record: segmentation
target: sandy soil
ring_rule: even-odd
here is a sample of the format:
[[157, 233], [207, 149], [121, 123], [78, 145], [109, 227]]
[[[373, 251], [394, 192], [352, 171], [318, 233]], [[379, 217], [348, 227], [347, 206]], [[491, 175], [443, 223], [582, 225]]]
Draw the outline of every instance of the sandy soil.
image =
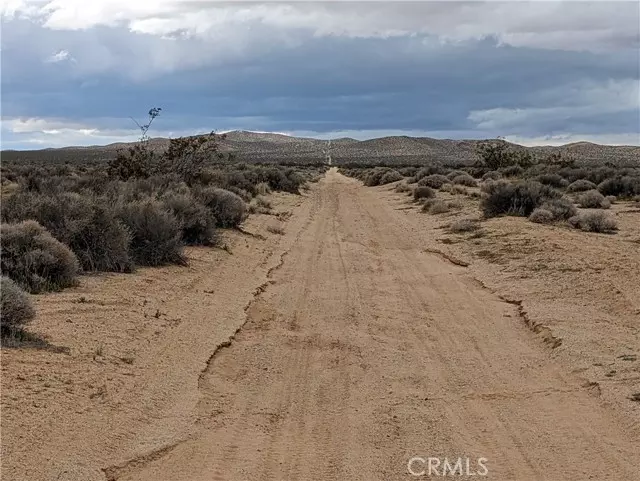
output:
[[614, 235], [586, 233], [566, 227], [535, 224], [523, 218], [505, 217], [483, 221], [481, 231], [455, 235], [448, 232], [448, 226], [458, 219], [479, 217], [479, 200], [463, 195], [438, 194], [444, 201], [454, 200], [462, 205], [462, 210], [440, 215], [421, 214], [420, 209], [407, 203], [407, 198], [387, 186], [373, 189], [411, 222], [417, 224], [431, 248], [465, 264], [473, 276], [503, 299], [516, 303], [525, 321], [551, 348], [549, 352], [552, 359], [562, 362], [565, 368], [582, 379], [603, 402], [624, 415], [623, 420], [636, 438], [640, 438], [640, 402], [632, 402], [629, 398], [640, 391], [640, 208], [634, 202], [621, 202], [614, 204], [608, 213], [616, 219], [620, 231]]
[[[637, 404], [623, 397], [637, 383], [638, 361], [619, 358], [639, 354], [638, 325], [637, 231], [624, 229], [617, 237], [602, 237], [501, 219], [491, 222], [484, 237], [446, 235], [437, 227], [448, 220], [406, 209], [406, 198], [385, 188], [371, 189], [332, 171], [304, 198], [281, 197], [292, 213], [281, 236], [266, 230], [273, 217], [255, 216], [246, 228], [267, 238], [234, 235], [229, 241], [233, 254], [202, 249], [190, 250], [191, 268], [150, 269], [133, 276], [103, 276], [87, 279], [79, 289], [40, 298], [36, 331], [47, 335], [53, 344], [69, 346], [70, 355], [44, 351], [3, 350], [3, 479], [30, 480], [284, 480], [413, 479], [406, 469], [411, 457], [470, 458], [474, 470], [477, 457], [487, 458], [488, 480], [636, 480], [640, 464]], [[548, 245], [562, 252], [548, 259]], [[617, 374], [605, 374], [612, 361]]]

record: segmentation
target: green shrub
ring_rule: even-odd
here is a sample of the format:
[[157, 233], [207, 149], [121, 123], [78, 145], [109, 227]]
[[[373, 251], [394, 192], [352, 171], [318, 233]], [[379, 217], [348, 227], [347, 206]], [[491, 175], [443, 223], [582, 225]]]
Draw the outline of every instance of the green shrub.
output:
[[17, 284], [31, 293], [35, 293], [51, 290], [58, 290], [75, 285], [79, 267], [78, 259], [69, 248], [57, 240], [43, 227], [35, 221], [30, 220], [15, 224], [4, 223], [1, 227], [2, 249], [1, 265], [3, 274], [14, 280]]
[[1, 320], [1, 325], [0, 329], [3, 337], [12, 334], [15, 330], [20, 330], [30, 321], [35, 317], [35, 311], [30, 296], [23, 290], [11, 279], [3, 275], [0, 282]]
[[246, 203], [237, 195], [224, 189], [210, 187], [201, 190], [198, 194], [199, 199], [212, 213], [215, 218], [218, 227], [227, 228], [236, 228], [246, 219]]
[[560, 193], [552, 188], [534, 181], [511, 183], [503, 181], [494, 181], [483, 184], [483, 190], [488, 193], [481, 202], [481, 207], [486, 217], [492, 217], [503, 214], [528, 217], [533, 211], [537, 207], [547, 200], [561, 197]]
[[168, 211], [161, 202], [150, 200], [138, 201], [124, 204], [119, 207], [118, 216], [127, 227], [131, 235], [130, 253], [136, 265], [155, 266], [169, 264], [185, 264], [186, 260], [183, 254], [182, 232], [180, 223], [172, 213]]

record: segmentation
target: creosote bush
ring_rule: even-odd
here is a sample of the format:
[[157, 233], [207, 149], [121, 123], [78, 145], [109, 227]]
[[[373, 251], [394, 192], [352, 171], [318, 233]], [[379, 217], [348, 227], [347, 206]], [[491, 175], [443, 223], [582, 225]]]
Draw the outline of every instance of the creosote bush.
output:
[[25, 221], [17, 224], [3, 223], [1, 227], [2, 251], [1, 262], [2, 274], [9, 277], [24, 289], [32, 293], [62, 289], [76, 284], [79, 265], [77, 258], [69, 248], [57, 240], [43, 227], [35, 221]]
[[22, 289], [11, 279], [3, 275], [0, 282], [1, 320], [0, 329], [3, 337], [13, 334], [17, 330], [23, 329], [27, 323], [35, 317], [35, 310], [29, 294]]

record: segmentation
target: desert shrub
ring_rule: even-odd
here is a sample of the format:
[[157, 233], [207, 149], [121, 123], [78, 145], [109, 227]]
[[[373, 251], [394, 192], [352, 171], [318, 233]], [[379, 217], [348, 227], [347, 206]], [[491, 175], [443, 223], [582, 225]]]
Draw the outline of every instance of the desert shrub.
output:
[[472, 232], [478, 230], [480, 227], [477, 219], [465, 218], [454, 221], [449, 227], [448, 230], [453, 233], [459, 233]]
[[529, 220], [536, 223], [547, 224], [553, 223], [556, 219], [552, 212], [543, 208], [537, 208], [529, 215]]
[[448, 201], [447, 204], [449, 210], [461, 210], [464, 206], [464, 204], [458, 200], [454, 199], [455, 200]]
[[218, 227], [229, 228], [234, 228], [239, 226], [246, 218], [246, 203], [237, 195], [224, 189], [212, 187], [208, 187], [199, 191], [198, 196], [199, 200], [210, 210], [215, 218]]
[[453, 183], [458, 185], [462, 185], [470, 187], [476, 187], [477, 185], [477, 180], [467, 173], [463, 173], [465, 174], [458, 175], [453, 178]]
[[430, 199], [425, 202], [422, 208], [422, 212], [427, 212], [431, 214], [440, 214], [449, 212], [449, 208], [448, 204], [443, 201], [439, 199]]
[[1, 325], [0, 329], [3, 336], [10, 334], [14, 331], [22, 329], [27, 323], [35, 317], [35, 310], [30, 296], [11, 279], [3, 275], [0, 282]]
[[640, 176], [635, 177], [629, 176], [618, 176], [620, 177], [609, 178], [604, 180], [598, 184], [597, 190], [602, 194], [606, 196], [611, 195], [624, 198], [630, 198], [636, 195], [640, 195]]
[[250, 192], [235, 186], [228, 186], [228, 187], [224, 189], [235, 194], [239, 197], [245, 202], [250, 202], [252, 198], [252, 194]]
[[587, 232], [608, 233], [613, 233], [617, 231], [617, 224], [614, 218], [602, 211], [596, 211], [592, 212], [585, 212], [573, 217], [568, 220], [572, 226]]
[[581, 193], [577, 200], [580, 207], [587, 208], [609, 208], [610, 204], [601, 193], [596, 190], [592, 190]]
[[501, 169], [500, 171], [504, 177], [520, 177], [524, 174], [524, 169], [519, 165], [512, 165]]
[[452, 185], [450, 189], [449, 190], [450, 193], [455, 194], [463, 195], [467, 195], [468, 193], [467, 189], [464, 186], [460, 185]]
[[128, 229], [115, 215], [113, 209], [105, 205], [97, 204], [88, 217], [77, 223], [68, 235], [68, 242], [71, 249], [77, 256], [83, 269], [87, 271], [100, 271], [129, 272], [133, 270], [134, 264], [129, 255], [129, 248], [131, 237]]
[[447, 171], [442, 165], [438, 164], [434, 164], [421, 168], [415, 172], [414, 176], [417, 182], [424, 177], [429, 176], [435, 174], [443, 174]]
[[136, 264], [146, 266], [156, 266], [168, 264], [185, 264], [186, 260], [183, 254], [183, 248], [181, 224], [171, 212], [159, 201], [149, 199], [124, 204], [119, 207], [118, 216], [127, 227], [131, 235], [130, 254]]
[[561, 197], [560, 193], [552, 188], [534, 181], [511, 183], [500, 181], [486, 182], [483, 188], [488, 193], [481, 203], [481, 207], [486, 217], [492, 217], [503, 214], [509, 215], [524, 216], [528, 217], [536, 207], [540, 206], [546, 200]]
[[173, 213], [180, 225], [182, 241], [188, 245], [209, 245], [216, 242], [215, 218], [209, 209], [195, 199], [192, 194], [169, 193], [163, 197], [162, 201], [166, 209]]
[[533, 159], [530, 153], [522, 148], [518, 148], [501, 139], [489, 140], [479, 142], [476, 146], [476, 154], [479, 158], [480, 164], [485, 167], [494, 170], [504, 167], [514, 165], [518, 165], [526, 167], [532, 164]]
[[610, 205], [614, 204], [618, 200], [616, 196], [610, 195], [609, 195], [605, 197], [605, 200], [609, 202]]
[[396, 185], [395, 187], [395, 191], [398, 192], [402, 193], [403, 192], [408, 192], [412, 189], [407, 185], [406, 180], [405, 182], [401, 182]]
[[488, 171], [482, 176], [482, 180], [484, 181], [489, 180], [497, 180], [501, 178], [502, 178], [502, 174], [500, 172], [496, 171]]
[[414, 176], [418, 169], [417, 167], [406, 167], [398, 169], [398, 172], [402, 175], [406, 177]]
[[369, 170], [364, 174], [363, 181], [365, 186], [375, 186], [380, 185], [383, 176], [392, 170], [384, 167], [376, 167], [370, 170]]
[[426, 199], [435, 197], [435, 195], [436, 195], [434, 190], [428, 187], [424, 186], [417, 186], [413, 191], [413, 196], [414, 200]]
[[435, 189], [439, 189], [445, 184], [450, 183], [449, 179], [445, 176], [440, 174], [434, 174], [421, 178], [418, 182], [418, 186], [426, 186]]
[[404, 179], [403, 178], [403, 176], [398, 172], [394, 170], [391, 170], [382, 175], [380, 179], [379, 185], [384, 185]]
[[271, 212], [272, 206], [268, 200], [261, 196], [257, 196], [256, 198], [252, 199], [248, 207], [248, 212], [252, 214], [256, 213], [261, 214], [268, 214]]
[[588, 180], [584, 179], [578, 179], [571, 183], [567, 188], [567, 192], [581, 192], [596, 189], [596, 184]]
[[563, 188], [568, 186], [569, 182], [558, 174], [551, 173], [541, 174], [535, 179], [542, 184], [548, 185], [557, 188]]
[[555, 220], [565, 220], [576, 215], [578, 211], [571, 200], [565, 197], [560, 198], [553, 198], [547, 200], [542, 203], [540, 208], [545, 210], [553, 215]]
[[468, 173], [464, 171], [460, 170], [452, 170], [446, 174], [446, 177], [451, 181], [453, 181], [456, 177], [461, 176], [468, 175]]
[[255, 191], [257, 195], [263, 195], [263, 196], [268, 194], [272, 191], [268, 183], [264, 182], [260, 182], [255, 186]]
[[[104, 271], [127, 272], [131, 270], [133, 265], [128, 253], [130, 237], [126, 228], [116, 217], [113, 208], [105, 200], [73, 192], [53, 194], [39, 194], [28, 192], [21, 192], [14, 195], [3, 204], [2, 213], [3, 221], [16, 222], [24, 220], [35, 220], [49, 231], [54, 237], [68, 246], [76, 255], [83, 269], [89, 271]], [[126, 192], [126, 188], [120, 191], [115, 192]]]
[[79, 267], [78, 259], [69, 248], [56, 239], [43, 227], [35, 221], [29, 220], [15, 224], [3, 223], [1, 227], [2, 248], [1, 265], [2, 273], [12, 279], [20, 286], [30, 292], [35, 293], [51, 290], [57, 290], [75, 285]]

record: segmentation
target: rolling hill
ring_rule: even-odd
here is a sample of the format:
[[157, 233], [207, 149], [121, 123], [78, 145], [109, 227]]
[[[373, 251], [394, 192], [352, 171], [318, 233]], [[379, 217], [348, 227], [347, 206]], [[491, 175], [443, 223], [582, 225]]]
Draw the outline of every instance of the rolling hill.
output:
[[[470, 164], [476, 160], [475, 150], [478, 140], [454, 140], [423, 137], [392, 136], [360, 141], [349, 138], [335, 139], [331, 141], [330, 151], [332, 163], [338, 165], [357, 163], [379, 164], [424, 164], [436, 161], [448, 164]], [[233, 154], [239, 160], [250, 162], [287, 163], [315, 163], [326, 162], [329, 141], [280, 134], [243, 131], [232, 131], [221, 141], [221, 151]], [[640, 165], [640, 146], [611, 146], [580, 142], [556, 147], [547, 146], [535, 147], [524, 147], [513, 143], [513, 148], [527, 149], [540, 158], [559, 152], [570, 155], [580, 163], [589, 164], [612, 163], [618, 165]], [[119, 150], [132, 144], [117, 143], [104, 146], [74, 147], [28, 151], [2, 151], [3, 160], [98, 161], [113, 158]], [[165, 138], [154, 138], [149, 141], [153, 150], [163, 150], [168, 144], [169, 140]]]

